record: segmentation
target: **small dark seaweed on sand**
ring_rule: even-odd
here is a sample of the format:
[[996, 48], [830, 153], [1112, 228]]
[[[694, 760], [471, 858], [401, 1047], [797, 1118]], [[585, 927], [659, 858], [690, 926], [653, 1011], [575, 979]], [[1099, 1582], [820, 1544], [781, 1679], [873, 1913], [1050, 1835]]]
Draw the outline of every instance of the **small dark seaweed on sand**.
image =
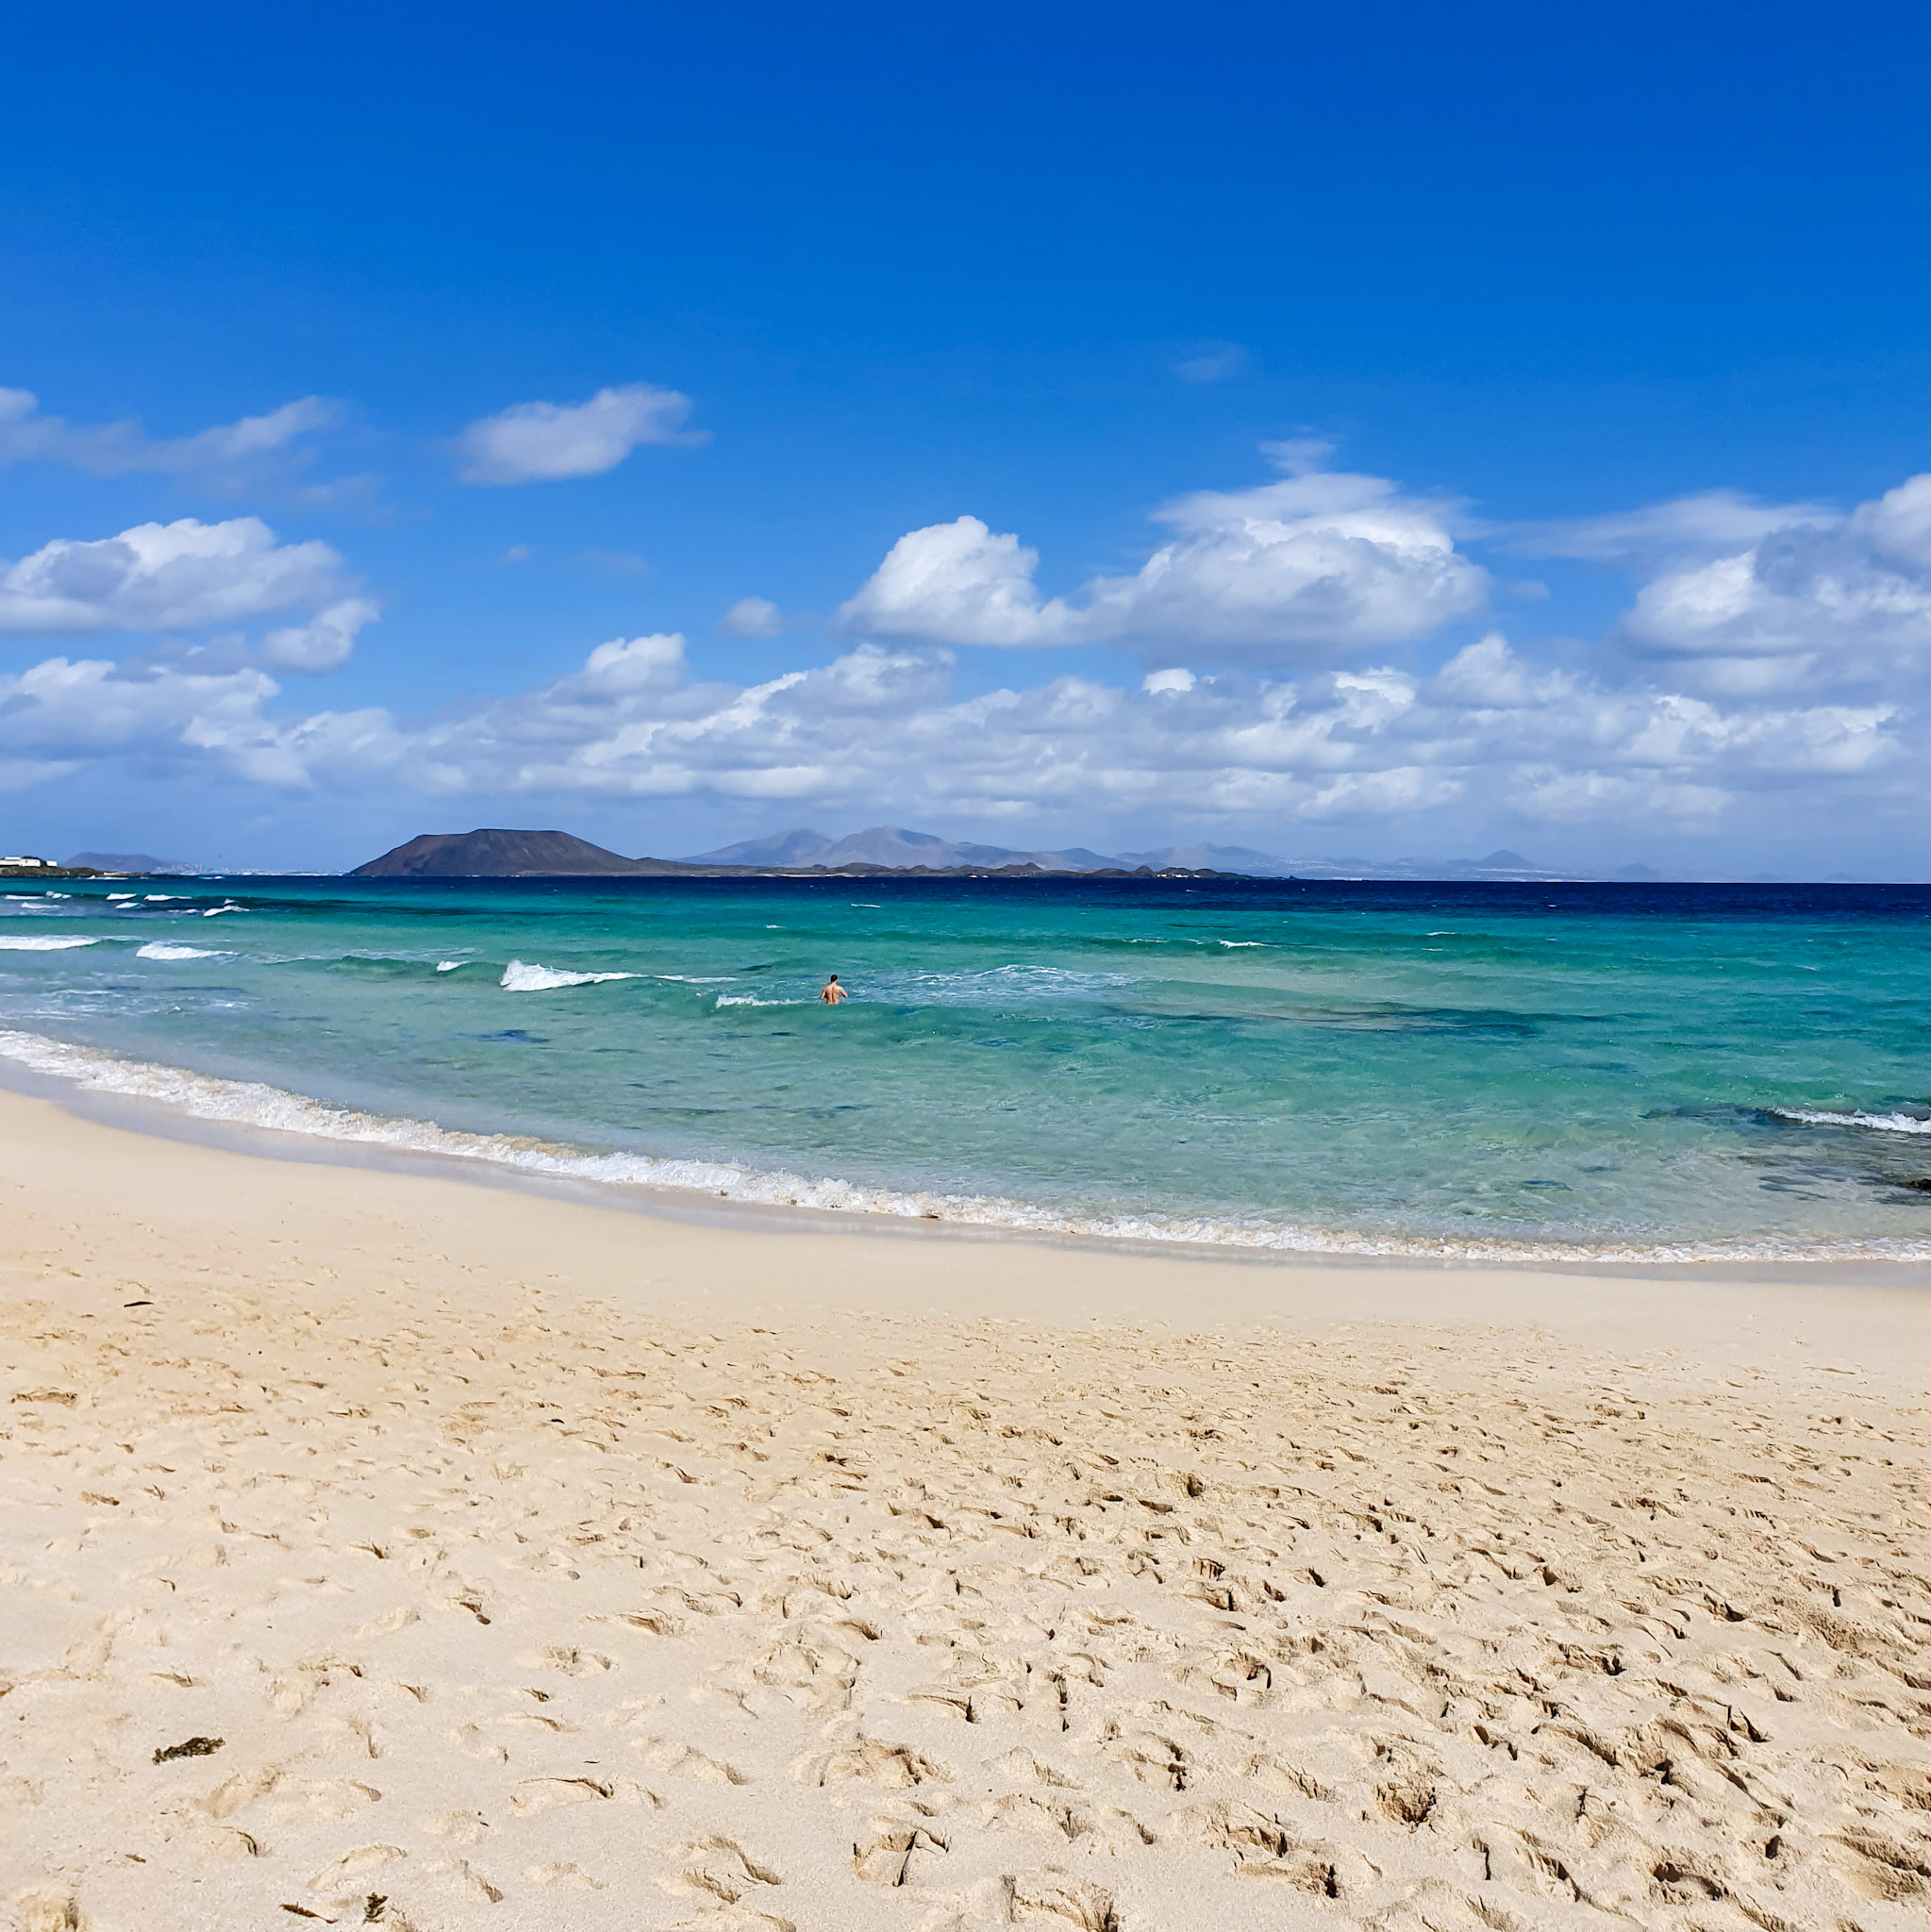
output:
[[176, 1759], [208, 1756], [224, 1747], [225, 1740], [197, 1735], [176, 1744], [156, 1749], [152, 1761], [157, 1765]]

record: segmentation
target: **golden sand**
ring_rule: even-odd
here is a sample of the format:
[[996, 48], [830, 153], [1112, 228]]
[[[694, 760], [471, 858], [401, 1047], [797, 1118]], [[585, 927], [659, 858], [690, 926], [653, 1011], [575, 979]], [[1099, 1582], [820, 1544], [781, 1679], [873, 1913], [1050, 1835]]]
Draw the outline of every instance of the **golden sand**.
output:
[[1930, 1293], [1923, 1289], [1246, 1265], [951, 1240], [699, 1226], [421, 1176], [280, 1162], [141, 1137], [1, 1095], [0, 1924], [35, 1932], [360, 1924], [536, 1932], [1274, 1928], [1921, 1927], [1931, 1914]]

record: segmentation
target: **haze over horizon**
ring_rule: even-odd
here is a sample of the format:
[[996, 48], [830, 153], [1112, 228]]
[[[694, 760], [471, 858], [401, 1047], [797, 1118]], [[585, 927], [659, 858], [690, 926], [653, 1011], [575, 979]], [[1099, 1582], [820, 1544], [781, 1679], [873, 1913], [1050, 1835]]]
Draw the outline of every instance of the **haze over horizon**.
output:
[[8, 852], [171, 851], [216, 864], [346, 869], [431, 825], [558, 825], [624, 854], [705, 853], [800, 824], [914, 826], [966, 844], [1115, 854], [1219, 844], [1283, 856], [1526, 853], [1550, 869], [1922, 878], [1931, 791], [1931, 365], [1923, 346], [1925, 161], [1923, 14], [1881, 4], [1824, 31], [1796, 8], [1626, 9], [1610, 23], [1489, 7], [1361, 19], [1240, 6], [1187, 25], [1144, 5], [981, 9], [973, 25], [860, 5], [829, 21], [757, 5], [724, 19], [626, 9], [336, 10], [327, 34], [218, 3], [182, 18], [25, 7], [0, 91], [8, 291], [0, 319], [0, 841]]

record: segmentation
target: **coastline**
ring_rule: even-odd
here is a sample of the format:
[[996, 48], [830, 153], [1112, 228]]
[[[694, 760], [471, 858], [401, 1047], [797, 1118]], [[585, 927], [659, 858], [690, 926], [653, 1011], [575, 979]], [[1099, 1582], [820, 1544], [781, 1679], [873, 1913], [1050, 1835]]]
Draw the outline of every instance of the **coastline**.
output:
[[[357, 1212], [378, 1201], [392, 1225], [433, 1210], [438, 1226], [489, 1229], [477, 1255], [515, 1255], [524, 1272], [551, 1272], [543, 1257], [574, 1252], [603, 1280], [621, 1275], [641, 1242], [701, 1289], [701, 1303], [743, 1315], [855, 1313], [1074, 1324], [1119, 1321], [1197, 1331], [1235, 1324], [1372, 1321], [1460, 1332], [1514, 1329], [1634, 1350], [1698, 1348], [1708, 1361], [1782, 1373], [1793, 1344], [1909, 1395], [1931, 1390], [1931, 1264], [1815, 1259], [1751, 1263], [1549, 1262], [1271, 1251], [1107, 1240], [713, 1200], [696, 1192], [632, 1190], [398, 1149], [195, 1119], [157, 1101], [83, 1092], [57, 1080], [35, 1080], [0, 1058], [0, 1138], [11, 1174], [48, 1199], [74, 1186], [73, 1203], [148, 1192], [157, 1174], [173, 1176], [150, 1203], [157, 1214], [175, 1192], [278, 1201], [285, 1215]], [[47, 1148], [96, 1179], [63, 1184], [46, 1159]]]
[[275, 1158], [460, 1178], [676, 1220], [902, 1232], [1286, 1263], [1640, 1272], [1672, 1279], [1681, 1269], [1749, 1281], [1768, 1266], [1783, 1276], [1931, 1285], [1931, 1241], [1891, 1239], [1801, 1243], [1766, 1236], [1642, 1243], [1469, 1236], [1377, 1234], [1314, 1227], [1268, 1228], [1206, 1215], [1073, 1213], [995, 1196], [923, 1192], [810, 1177], [708, 1158], [607, 1154], [523, 1136], [446, 1129], [427, 1120], [369, 1113], [257, 1081], [228, 1079], [12, 1029], [0, 1029], [0, 1090], [48, 1098], [78, 1115], [158, 1136]]

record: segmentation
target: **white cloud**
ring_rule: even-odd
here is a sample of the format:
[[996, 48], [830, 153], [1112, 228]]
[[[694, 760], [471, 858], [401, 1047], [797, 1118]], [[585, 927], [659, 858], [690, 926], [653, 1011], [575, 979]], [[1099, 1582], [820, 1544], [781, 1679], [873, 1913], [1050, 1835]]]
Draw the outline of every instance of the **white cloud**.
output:
[[245, 517], [210, 525], [190, 518], [168, 524], [145, 523], [101, 541], [58, 539], [0, 572], [0, 634], [75, 635], [108, 630], [158, 631], [226, 623], [333, 597], [343, 584], [342, 559], [320, 541], [283, 545], [259, 519]]
[[340, 406], [314, 395], [297, 399], [267, 413], [175, 439], [153, 440], [136, 419], [86, 427], [70, 425], [63, 417], [41, 415], [37, 396], [25, 390], [0, 389], [0, 465], [32, 459], [61, 463], [102, 477], [147, 472], [184, 478], [225, 493], [306, 467], [315, 455], [311, 448], [298, 446], [298, 439], [329, 426], [340, 418]]
[[900, 537], [867, 584], [840, 608], [838, 623], [845, 632], [920, 641], [1017, 646], [1078, 641], [1082, 618], [1058, 598], [1043, 603], [1032, 580], [1039, 554], [1023, 546], [1015, 534], [995, 534], [979, 519], [964, 514], [952, 523], [923, 527]]
[[782, 633], [784, 626], [783, 615], [778, 606], [767, 599], [749, 596], [740, 599], [727, 608], [719, 622], [718, 628], [724, 635], [741, 639], [775, 638]]
[[1818, 504], [1764, 505], [1733, 491], [1713, 491], [1674, 499], [1635, 510], [1588, 518], [1515, 525], [1492, 533], [1523, 555], [1611, 561], [1657, 558], [1676, 554], [1722, 552], [1748, 546], [1779, 529], [1833, 523], [1836, 513]]
[[1906, 668], [1931, 668], [1931, 475], [1924, 474], [1846, 514], [1826, 519], [1809, 513], [1761, 532], [1748, 547], [1669, 568], [1642, 586], [1623, 630], [1635, 646], [1658, 655], [1703, 660], [1702, 676], [1714, 688], [1744, 692], [1882, 680]]
[[226, 727], [260, 731], [261, 708], [277, 693], [275, 682], [259, 670], [246, 669], [206, 675], [175, 665], [132, 673], [105, 660], [71, 660], [59, 656], [17, 675], [0, 676], [0, 763], [32, 764], [53, 778], [105, 761], [152, 768], [181, 760], [199, 763], [200, 752], [188, 734]]
[[471, 424], [458, 441], [463, 463], [458, 475], [465, 483], [502, 485], [594, 475], [612, 470], [641, 444], [702, 441], [681, 430], [692, 406], [689, 396], [640, 383], [602, 389], [588, 401], [569, 406], [539, 401], [519, 404]]
[[1766, 505], [1729, 491], [1712, 491], [1616, 515], [1514, 529], [1503, 541], [1526, 553], [1624, 563], [1644, 575], [1633, 605], [1619, 627], [1615, 641], [1640, 659], [1673, 659], [1672, 675], [1709, 692], [1737, 695], [1888, 687], [1902, 675], [1931, 668], [1931, 475], [1917, 476], [1846, 513], [1813, 503]]
[[[382, 708], [313, 711], [289, 702], [279, 674], [334, 669], [375, 613], [325, 544], [282, 544], [257, 520], [142, 525], [99, 543], [58, 541], [0, 573], [0, 629], [56, 632], [232, 626], [272, 608], [289, 613], [255, 645], [223, 635], [119, 665], [56, 658], [0, 682], [0, 786], [24, 787], [86, 770], [225, 773], [247, 784], [321, 793], [387, 792], [558, 813], [578, 799], [741, 798], [821, 811], [974, 822], [1179, 820], [1281, 849], [1298, 825], [1403, 825], [1402, 840], [1431, 838], [1416, 822], [1734, 827], [1758, 839], [1831, 824], [1922, 820], [1930, 766], [1931, 478], [1917, 478], [1849, 513], [1660, 506], [1614, 539], [1647, 575], [1623, 636], [1592, 671], [1536, 660], [1490, 635], [1426, 675], [1367, 653], [1377, 585], [1391, 573], [1396, 607], [1427, 606], [1425, 573], [1403, 578], [1405, 528], [1438, 574], [1459, 563], [1446, 512], [1376, 480], [1319, 472], [1304, 449], [1281, 453], [1300, 473], [1257, 491], [1186, 498], [1163, 511], [1171, 539], [1140, 573], [1094, 581], [1078, 600], [1042, 598], [1025, 548], [970, 518], [904, 538], [861, 596], [897, 614], [906, 641], [862, 640], [833, 661], [750, 684], [697, 677], [675, 634], [614, 639], [538, 688], [411, 720]], [[1236, 640], [1261, 595], [1243, 596], [1244, 569], [1279, 590], [1311, 551], [1360, 542], [1375, 554], [1328, 597], [1352, 613], [1292, 675], [1271, 667], [1289, 648], [1221, 649], [1221, 668], [1205, 675], [1191, 643], [1160, 636], [1171, 603]], [[944, 640], [1019, 643], [1102, 637], [1138, 643], [1146, 674], [1133, 689], [1069, 675], [959, 698]], [[1296, 624], [1316, 634], [1293, 587], [1277, 598]]]
[[1078, 601], [1041, 597], [1034, 582], [1038, 554], [972, 516], [909, 532], [896, 542], [871, 579], [841, 608], [838, 625], [847, 633], [914, 642], [1034, 646], [1102, 641], [1262, 661], [1291, 661], [1361, 653], [1420, 639], [1483, 602], [1487, 576], [1457, 550], [1447, 505], [1405, 495], [1389, 480], [1309, 468], [1319, 445], [1283, 444], [1269, 451], [1294, 474], [1254, 490], [1185, 495], [1154, 513], [1174, 534], [1131, 575], [1095, 577]]
[[1909, 809], [1925, 751], [1908, 715], [1889, 705], [1721, 704], [1664, 689], [1622, 689], [1521, 660], [1498, 636], [1467, 647], [1432, 677], [1384, 667], [1285, 679], [1154, 675], [1128, 691], [1075, 676], [957, 699], [947, 653], [859, 644], [833, 662], [748, 686], [693, 678], [681, 636], [658, 634], [600, 644], [576, 671], [537, 688], [418, 722], [380, 709], [281, 713], [276, 684], [258, 664], [209, 669], [210, 658], [125, 667], [56, 658], [0, 683], [0, 774], [18, 785], [107, 761], [158, 772], [200, 766], [281, 790], [364, 793], [373, 790], [561, 812], [575, 799], [712, 797], [949, 820], [1162, 818], [1237, 828], [1245, 842], [1292, 841], [1294, 826], [1410, 821], [1445, 809], [1552, 823], [1601, 820], [1697, 829], [1748, 813], [1755, 833], [1780, 810], [1801, 826], [1822, 809]]
[[379, 607], [372, 600], [358, 597], [341, 600], [320, 610], [304, 625], [272, 630], [262, 639], [259, 656], [267, 664], [302, 673], [323, 673], [338, 669], [348, 660], [359, 630], [379, 617]]

